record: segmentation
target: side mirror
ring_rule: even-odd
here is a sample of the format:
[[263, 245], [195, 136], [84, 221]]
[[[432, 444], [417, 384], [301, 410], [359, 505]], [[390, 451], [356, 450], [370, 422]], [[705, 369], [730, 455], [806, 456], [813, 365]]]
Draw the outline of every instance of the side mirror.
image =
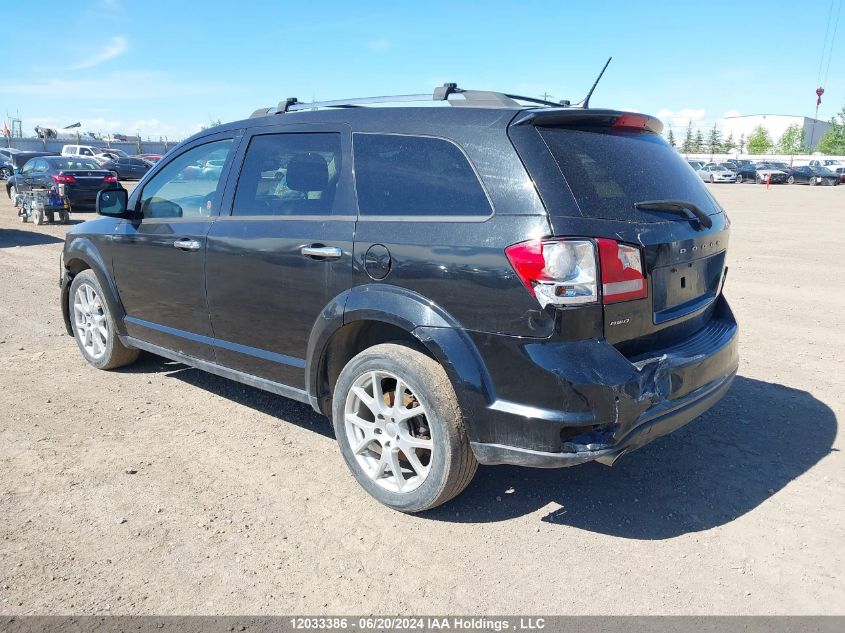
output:
[[128, 210], [128, 193], [126, 189], [120, 188], [115, 189], [103, 190], [98, 192], [96, 200], [96, 212], [100, 215], [115, 217], [129, 217], [130, 213]]

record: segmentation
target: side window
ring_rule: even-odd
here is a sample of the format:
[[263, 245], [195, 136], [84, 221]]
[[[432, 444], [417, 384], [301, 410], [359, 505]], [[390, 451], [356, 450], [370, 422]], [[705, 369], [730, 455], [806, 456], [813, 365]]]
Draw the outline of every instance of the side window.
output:
[[397, 135], [354, 134], [354, 152], [357, 196], [361, 215], [380, 216], [488, 216], [491, 212], [490, 204], [476, 175], [464, 154], [452, 143], [443, 139]]
[[219, 187], [222, 169], [206, 170], [202, 167], [209, 161], [215, 160], [224, 165], [231, 149], [232, 139], [226, 139], [197, 146], [177, 156], [147, 183], [142, 192], [140, 201], [143, 218], [166, 218], [210, 215], [211, 208]]
[[93, 155], [91, 151], [89, 149], [85, 148], [79, 148], [79, 155], [87, 156], [91, 156]]
[[231, 215], [322, 215], [331, 213], [341, 171], [341, 142], [339, 133], [279, 133], [253, 136], [248, 146], [238, 182]]
[[35, 160], [31, 160], [26, 163], [22, 169], [22, 173], [25, 174], [29, 174], [33, 172], [36, 162]]

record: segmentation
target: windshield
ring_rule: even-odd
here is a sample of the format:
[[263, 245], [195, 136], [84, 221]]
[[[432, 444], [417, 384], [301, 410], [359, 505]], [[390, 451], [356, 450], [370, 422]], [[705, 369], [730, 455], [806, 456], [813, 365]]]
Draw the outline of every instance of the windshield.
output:
[[649, 200], [679, 200], [693, 203], [709, 215], [719, 213], [720, 209], [705, 187], [700, 177], [690, 170], [677, 152], [658, 134], [642, 130], [599, 127], [538, 127], [539, 132], [551, 151], [584, 216], [616, 219], [665, 221], [666, 215], [633, 208], [634, 203]]

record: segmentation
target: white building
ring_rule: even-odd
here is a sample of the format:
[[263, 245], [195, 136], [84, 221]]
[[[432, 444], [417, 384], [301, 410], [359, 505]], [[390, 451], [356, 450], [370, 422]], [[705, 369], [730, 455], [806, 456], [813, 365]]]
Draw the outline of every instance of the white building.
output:
[[759, 125], [767, 130], [773, 143], [777, 143], [780, 138], [789, 126], [796, 125], [804, 129], [804, 142], [810, 149], [814, 149], [821, 138], [830, 126], [828, 122], [802, 116], [763, 114], [750, 115], [726, 117], [721, 120], [719, 126], [722, 130], [724, 139], [732, 134], [735, 141], [739, 142], [740, 138], [743, 134], [746, 140]]

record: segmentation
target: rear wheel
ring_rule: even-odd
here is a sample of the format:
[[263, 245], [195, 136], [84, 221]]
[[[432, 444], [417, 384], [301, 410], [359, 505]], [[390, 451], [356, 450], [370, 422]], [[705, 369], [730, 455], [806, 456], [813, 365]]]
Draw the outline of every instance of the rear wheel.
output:
[[71, 321], [75, 338], [82, 354], [90, 364], [99, 369], [113, 369], [133, 363], [139, 355], [139, 350], [124, 346], [119, 339], [114, 328], [114, 320], [103, 297], [103, 293], [95, 274], [90, 270], [84, 270], [74, 277], [69, 294]]
[[741, 174], [737, 174], [736, 178], [736, 182], [741, 184], [743, 181], [743, 177]]
[[333, 419], [335, 433], [343, 456], [354, 477], [365, 490], [383, 504], [402, 512], [417, 512], [433, 508], [455, 497], [469, 484], [477, 468], [477, 462], [470, 448], [457, 398], [444, 369], [434, 360], [420, 352], [398, 344], [381, 344], [368, 349], [354, 357], [341, 372], [334, 390]]
[[795, 177], [790, 175], [787, 179], [787, 183], [790, 184], [790, 185], [795, 183]]
[[716, 183], [715, 182], [715, 178], [714, 175], [711, 174], [709, 178], [709, 182], [712, 184]]
[[808, 183], [811, 186], [815, 186], [817, 183], [816, 178], [814, 177], [810, 177]]

